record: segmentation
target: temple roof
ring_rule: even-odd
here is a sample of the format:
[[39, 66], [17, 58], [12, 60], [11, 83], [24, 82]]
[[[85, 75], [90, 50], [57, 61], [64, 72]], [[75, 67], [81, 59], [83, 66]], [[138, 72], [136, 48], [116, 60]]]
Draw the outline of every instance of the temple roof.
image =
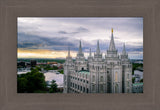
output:
[[133, 86], [143, 86], [143, 83], [133, 83]]
[[87, 74], [89, 74], [91, 73], [87, 70], [82, 70], [77, 73]]

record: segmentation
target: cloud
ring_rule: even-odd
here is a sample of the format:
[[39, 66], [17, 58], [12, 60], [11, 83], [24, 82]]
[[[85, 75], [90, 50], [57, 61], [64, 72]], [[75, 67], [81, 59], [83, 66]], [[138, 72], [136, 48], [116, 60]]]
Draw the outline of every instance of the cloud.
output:
[[124, 42], [126, 42], [126, 50], [129, 52], [143, 52], [143, 18], [130, 18], [125, 17], [123, 18], [117, 17], [113, 18], [111, 17], [103, 18], [105, 17], [100, 17], [88, 18], [90, 17], [82, 18], [56, 18], [58, 17], [52, 18], [35, 18], [19, 17], [18, 20], [18, 48], [27, 49], [40, 49], [55, 50], [59, 50], [66, 51], [69, 45], [72, 51], [77, 51], [78, 49], [80, 39], [82, 41], [83, 51], [88, 53], [88, 49], [91, 48], [93, 52], [96, 50], [96, 44], [98, 39], [100, 41], [100, 45], [101, 51], [105, 53], [108, 48], [111, 36], [111, 28], [115, 29], [114, 30], [114, 36], [116, 47], [119, 51], [120, 52], [122, 51], [122, 47]]
[[64, 34], [68, 34], [68, 33], [64, 31], [60, 31], [57, 33]]
[[83, 27], [80, 27], [76, 30], [79, 32], [89, 32], [89, 30]]

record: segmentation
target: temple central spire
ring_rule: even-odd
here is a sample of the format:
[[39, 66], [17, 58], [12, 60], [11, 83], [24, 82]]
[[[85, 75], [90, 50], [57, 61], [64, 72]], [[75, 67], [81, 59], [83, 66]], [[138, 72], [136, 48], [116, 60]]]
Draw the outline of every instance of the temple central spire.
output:
[[109, 48], [109, 51], [116, 51], [114, 40], [113, 35], [113, 27], [111, 31], [112, 32], [111, 37]]
[[99, 39], [97, 42], [97, 48], [96, 53], [99, 54], [100, 52], [99, 43]]
[[79, 49], [78, 54], [82, 54], [82, 50], [81, 41], [80, 39]]
[[68, 57], [70, 57], [70, 47], [68, 47]]

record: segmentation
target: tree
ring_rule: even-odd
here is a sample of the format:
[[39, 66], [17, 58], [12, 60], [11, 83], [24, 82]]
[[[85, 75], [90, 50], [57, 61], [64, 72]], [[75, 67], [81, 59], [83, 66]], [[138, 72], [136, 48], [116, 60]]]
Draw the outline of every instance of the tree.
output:
[[52, 80], [51, 85], [49, 92], [52, 93], [53, 93], [57, 92], [58, 88], [57, 87], [56, 81], [54, 80]]
[[19, 75], [17, 77], [17, 86], [18, 92], [23, 93], [25, 92], [30, 93], [34, 93], [36, 91], [42, 91], [40, 92], [44, 91], [45, 92], [47, 88], [46, 82], [45, 81], [45, 77], [43, 73], [40, 73], [38, 69], [36, 68], [34, 69], [32, 69], [31, 72], [25, 73], [27, 74]]
[[58, 72], [61, 72], [59, 73], [64, 74], [64, 71], [62, 70], [58, 70]]
[[136, 82], [135, 81], [135, 77], [132, 78], [132, 83]]
[[28, 84], [27, 82], [28, 86], [28, 92], [32, 92], [31, 93], [35, 91], [41, 90], [45, 91], [46, 87], [45, 77], [44, 74], [39, 72], [38, 69], [34, 69], [29, 73], [27, 74]]
[[41, 71], [41, 67], [39, 66], [40, 67], [36, 66], [36, 70], [37, 68], [40, 72]]
[[143, 68], [143, 64], [133, 63], [132, 66], [132, 75], [134, 75], [134, 70], [139, 70], [139, 68]]
[[44, 68], [44, 70], [48, 70], [46, 71], [50, 70], [54, 70], [53, 69], [50, 65], [46, 65]]
[[28, 82], [26, 78], [22, 77], [19, 77], [17, 80], [17, 89], [18, 93], [23, 93], [27, 92], [27, 82]]
[[53, 70], [57, 70], [59, 68], [57, 66], [53, 66]]
[[143, 82], [143, 79], [141, 79], [140, 82]]

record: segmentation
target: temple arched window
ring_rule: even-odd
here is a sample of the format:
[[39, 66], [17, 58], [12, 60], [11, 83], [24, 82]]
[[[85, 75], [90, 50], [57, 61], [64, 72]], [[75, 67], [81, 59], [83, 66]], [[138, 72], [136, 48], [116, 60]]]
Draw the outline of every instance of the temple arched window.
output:
[[115, 87], [115, 93], [118, 93], [118, 84], [116, 84]]
[[116, 71], [115, 76], [115, 82], [118, 82], [118, 73]]
[[104, 90], [103, 85], [100, 85], [100, 91], [103, 92]]
[[92, 85], [92, 91], [95, 91], [95, 85]]
[[128, 75], [128, 80], [129, 78], [129, 73]]
[[103, 76], [101, 76], [100, 79], [101, 82], [105, 81], [104, 80]]
[[129, 89], [127, 89], [128, 94], [129, 93]]
[[93, 74], [92, 78], [92, 82], [95, 82], [95, 76]]
[[83, 92], [85, 92], [85, 87], [83, 87]]
[[89, 91], [87, 87], [87, 89], [87, 94]]

